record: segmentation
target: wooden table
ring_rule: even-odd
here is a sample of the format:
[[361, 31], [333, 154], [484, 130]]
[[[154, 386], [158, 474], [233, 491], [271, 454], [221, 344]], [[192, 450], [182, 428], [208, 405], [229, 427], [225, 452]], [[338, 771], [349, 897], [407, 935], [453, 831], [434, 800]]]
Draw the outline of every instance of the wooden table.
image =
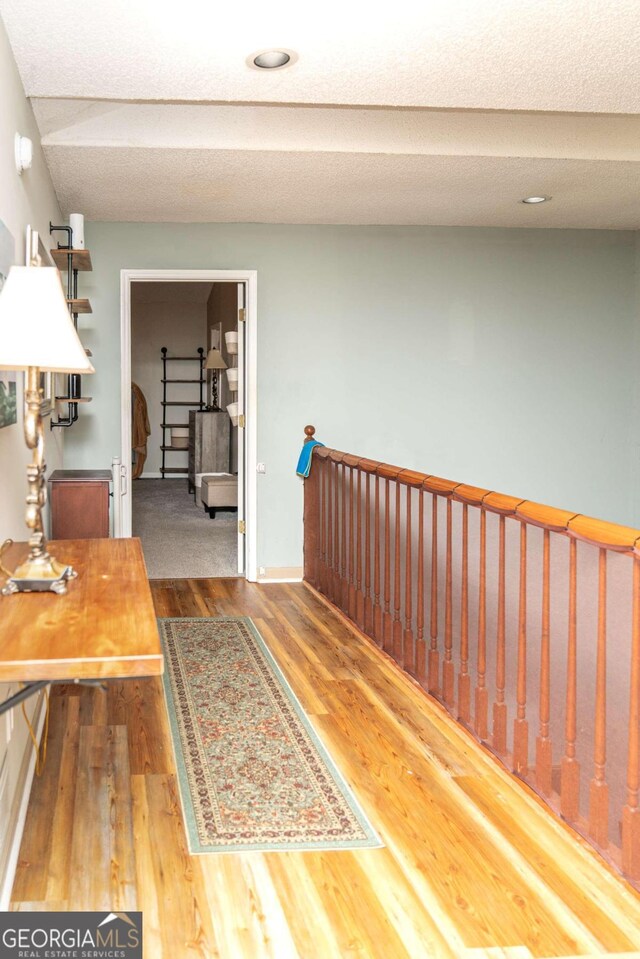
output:
[[[163, 658], [150, 589], [139, 539], [53, 540], [49, 545], [51, 554], [59, 561], [73, 565], [79, 576], [69, 581], [67, 594], [19, 593], [0, 597], [0, 682], [24, 682], [33, 684], [32, 692], [52, 681], [79, 681], [160, 675], [163, 671]], [[27, 543], [13, 545], [3, 556], [3, 565], [12, 570], [27, 554]]]

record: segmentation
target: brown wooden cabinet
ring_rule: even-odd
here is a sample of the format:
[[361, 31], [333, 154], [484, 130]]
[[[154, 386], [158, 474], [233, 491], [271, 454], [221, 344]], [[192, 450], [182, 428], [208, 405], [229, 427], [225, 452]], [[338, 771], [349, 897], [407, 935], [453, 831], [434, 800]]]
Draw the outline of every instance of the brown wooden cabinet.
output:
[[83, 539], [108, 538], [110, 534], [109, 519], [109, 486], [112, 476], [110, 470], [55, 470], [49, 478], [51, 513], [51, 539]]

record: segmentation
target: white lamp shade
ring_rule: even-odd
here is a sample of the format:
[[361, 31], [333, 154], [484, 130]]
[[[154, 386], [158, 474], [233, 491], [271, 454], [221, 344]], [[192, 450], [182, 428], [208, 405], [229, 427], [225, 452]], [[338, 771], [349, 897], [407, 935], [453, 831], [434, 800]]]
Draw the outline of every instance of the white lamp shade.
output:
[[238, 335], [237, 331], [230, 331], [225, 333], [225, 339], [227, 352], [231, 355], [236, 355], [238, 352]]
[[208, 351], [205, 366], [205, 368], [209, 370], [216, 369], [226, 369], [227, 365], [223, 359], [219, 349], [213, 348]]
[[228, 405], [227, 408], [228, 415], [229, 415], [233, 426], [237, 426], [239, 419], [239, 403], [235, 402]]
[[0, 370], [25, 370], [30, 367], [37, 367], [43, 371], [77, 373], [94, 373], [93, 368], [79, 339], [68, 310], [58, 270], [54, 268], [19, 267], [12, 266], [0, 295]]
[[238, 386], [238, 368], [228, 368], [226, 371], [227, 380], [229, 389], [233, 392], [237, 392]]

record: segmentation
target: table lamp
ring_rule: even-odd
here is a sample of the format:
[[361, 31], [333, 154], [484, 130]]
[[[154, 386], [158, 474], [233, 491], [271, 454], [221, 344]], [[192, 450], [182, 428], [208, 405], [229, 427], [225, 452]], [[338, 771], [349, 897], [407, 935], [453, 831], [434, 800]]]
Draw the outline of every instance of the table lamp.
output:
[[218, 402], [218, 395], [217, 384], [218, 370], [223, 370], [227, 369], [227, 365], [223, 359], [219, 349], [213, 348], [208, 351], [205, 366], [206, 370], [212, 370], [212, 404], [208, 409], [212, 411], [221, 411]]
[[42, 519], [42, 510], [46, 502], [44, 439], [41, 409], [40, 373], [94, 373], [93, 368], [78, 337], [68, 310], [58, 270], [54, 268], [21, 267], [13, 266], [0, 293], [0, 370], [26, 372], [24, 397], [25, 401], [24, 430], [26, 445], [33, 453], [32, 463], [27, 467], [29, 491], [27, 496], [26, 523], [31, 532], [28, 557], [7, 580], [2, 590], [5, 595], [16, 592], [49, 591], [60, 594], [66, 592], [67, 580], [76, 575], [71, 567], [54, 559], [47, 551]]

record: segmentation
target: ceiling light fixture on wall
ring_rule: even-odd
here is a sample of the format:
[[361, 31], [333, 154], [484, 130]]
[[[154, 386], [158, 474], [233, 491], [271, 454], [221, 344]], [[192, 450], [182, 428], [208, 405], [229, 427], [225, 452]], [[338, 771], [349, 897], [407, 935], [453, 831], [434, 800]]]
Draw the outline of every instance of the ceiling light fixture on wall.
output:
[[297, 56], [293, 51], [279, 50], [266, 50], [259, 53], [251, 55], [247, 61], [248, 65], [262, 70], [265, 69], [269, 70], [280, 69], [284, 67], [289, 66], [296, 62]]
[[544, 196], [531, 196], [523, 198], [521, 202], [525, 204], [537, 204], [542, 203], [548, 201], [553, 198], [549, 196]]
[[33, 155], [33, 146], [32, 141], [28, 138], [16, 133], [14, 139], [14, 152], [16, 169], [19, 175], [22, 175], [23, 171], [30, 169], [32, 165]]

